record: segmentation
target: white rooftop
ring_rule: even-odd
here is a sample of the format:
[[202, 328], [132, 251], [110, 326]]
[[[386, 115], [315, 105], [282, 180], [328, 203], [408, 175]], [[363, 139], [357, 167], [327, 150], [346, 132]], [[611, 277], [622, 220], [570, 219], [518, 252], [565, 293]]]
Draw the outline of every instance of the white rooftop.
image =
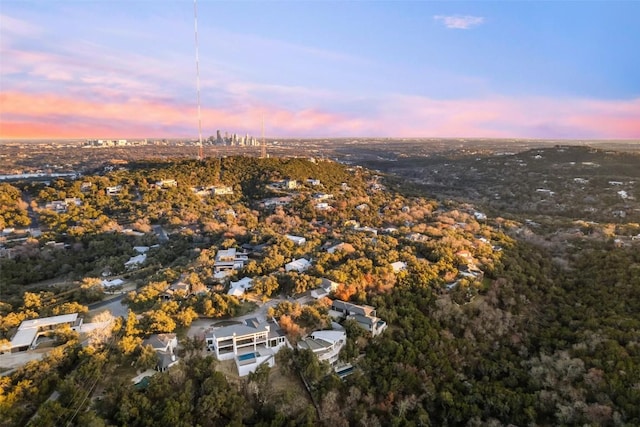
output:
[[78, 313], [70, 314], [27, 320], [26, 320], [21, 323], [15, 336], [12, 338], [10, 347], [14, 348], [19, 347], [23, 347], [31, 345], [38, 332], [39, 328], [44, 327], [48, 327], [60, 324], [69, 323], [75, 323], [78, 317]]
[[141, 264], [145, 262], [147, 257], [144, 253], [131, 258], [124, 264], [127, 266]]
[[344, 331], [328, 330], [320, 330], [318, 331], [314, 331], [311, 335], [312, 338], [317, 339], [321, 339], [328, 342], [333, 344], [338, 341], [343, 340], [347, 337]]
[[295, 244], [300, 245], [304, 244], [306, 242], [306, 238], [299, 236], [292, 235], [288, 234], [286, 234], [285, 237], [290, 240]]
[[394, 272], [396, 272], [396, 273], [401, 271], [406, 270], [407, 266], [406, 262], [398, 261], [390, 264]]
[[287, 271], [296, 270], [300, 272], [307, 270], [312, 265], [308, 260], [304, 258], [300, 258], [285, 264], [285, 270]]
[[68, 314], [56, 316], [34, 319], [30, 320], [26, 320], [21, 323], [18, 330], [33, 328], [45, 327], [54, 325], [62, 323], [75, 322], [78, 316], [78, 312], [73, 314]]
[[102, 284], [103, 287], [107, 288], [124, 284], [124, 281], [121, 279], [114, 279], [112, 280], [102, 280], [101, 284]]
[[228, 292], [229, 295], [242, 296], [246, 290], [251, 288], [253, 283], [253, 278], [245, 277], [240, 280], [235, 282], [233, 281], [230, 282], [230, 288]]

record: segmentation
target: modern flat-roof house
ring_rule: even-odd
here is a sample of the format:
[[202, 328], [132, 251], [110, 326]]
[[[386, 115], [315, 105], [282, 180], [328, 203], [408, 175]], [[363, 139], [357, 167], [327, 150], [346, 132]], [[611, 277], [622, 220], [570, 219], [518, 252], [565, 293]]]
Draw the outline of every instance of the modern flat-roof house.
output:
[[314, 201], [318, 202], [320, 201], [324, 201], [333, 198], [333, 196], [332, 194], [324, 193], [314, 193], [312, 197]]
[[312, 264], [311, 263], [311, 262], [304, 258], [300, 258], [285, 264], [285, 271], [287, 272], [292, 271], [303, 272], [310, 268]]
[[206, 343], [209, 350], [214, 352], [218, 360], [235, 360], [239, 375], [243, 376], [255, 371], [260, 364], [267, 363], [270, 367], [275, 365], [275, 354], [282, 348], [289, 345], [284, 333], [275, 321], [262, 322], [255, 318], [245, 320], [245, 324], [232, 325], [212, 330], [205, 334]]
[[230, 195], [234, 193], [232, 187], [228, 186], [216, 186], [211, 189], [213, 195]]
[[53, 210], [59, 213], [62, 212], [67, 212], [68, 207], [72, 205], [78, 206], [82, 206], [82, 200], [78, 198], [66, 198], [63, 200], [56, 200], [45, 204], [45, 209]]
[[343, 348], [346, 342], [346, 334], [344, 331], [330, 330], [323, 330], [319, 331], [315, 331], [308, 337], [302, 340], [298, 344], [298, 348], [303, 349], [308, 349], [312, 351], [320, 361], [327, 361], [329, 364], [334, 365], [338, 362], [340, 350]]
[[396, 262], [390, 264], [392, 268], [394, 273], [399, 273], [397, 272], [403, 271], [407, 269], [407, 264], [404, 262], [400, 261], [396, 261]]
[[334, 300], [329, 314], [335, 318], [347, 318], [355, 320], [361, 327], [371, 333], [374, 338], [385, 330], [387, 326], [386, 322], [376, 316], [376, 311], [374, 307], [365, 305], [358, 305], [339, 300]]
[[248, 260], [248, 254], [244, 253], [237, 253], [236, 248], [230, 248], [225, 250], [219, 250], [215, 257], [214, 269], [216, 273], [229, 270], [234, 270], [242, 268]]
[[121, 190], [122, 192], [122, 186], [120, 185], [116, 185], [118, 186], [114, 186], [106, 187], [105, 191], [108, 196], [112, 196], [120, 194]]
[[78, 318], [78, 313], [68, 314], [22, 321], [16, 333], [10, 342], [8, 346], [0, 349], [2, 352], [7, 351], [14, 352], [25, 351], [31, 349], [36, 348], [38, 337], [47, 332], [55, 329], [60, 326], [67, 325], [73, 328], [77, 328], [82, 325], [82, 318]]
[[292, 242], [297, 245], [300, 246], [306, 243], [306, 238], [299, 236], [292, 235], [288, 234], [286, 234], [285, 237]]

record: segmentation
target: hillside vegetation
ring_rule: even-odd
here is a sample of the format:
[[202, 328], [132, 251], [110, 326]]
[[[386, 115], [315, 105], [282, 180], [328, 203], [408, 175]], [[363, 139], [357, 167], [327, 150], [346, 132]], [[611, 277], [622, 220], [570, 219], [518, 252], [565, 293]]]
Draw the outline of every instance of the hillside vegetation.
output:
[[[366, 169], [325, 161], [231, 157], [204, 161], [146, 162], [73, 181], [55, 180], [50, 186], [23, 183], [3, 187], [5, 203], [17, 208], [4, 218], [19, 225], [27, 213], [22, 195], [29, 195], [43, 235], [5, 244], [13, 256], [0, 259], [0, 277], [5, 295], [0, 310], [0, 334], [8, 340], [21, 320], [51, 314], [86, 311], [85, 305], [104, 296], [97, 277], [123, 277], [136, 287], [124, 298], [131, 312], [115, 322], [111, 336], [83, 345], [71, 331], [57, 331], [57, 339], [64, 343], [41, 361], [31, 362], [0, 379], [0, 425], [154, 426], [430, 425], [434, 426], [565, 425], [623, 426], [640, 424], [640, 240], [629, 237], [639, 229], [632, 223], [578, 224], [582, 233], [554, 241], [530, 236], [553, 222], [534, 225], [513, 213], [484, 216], [480, 207], [467, 203], [424, 198], [412, 184], [410, 197], [402, 183]], [[309, 292], [324, 277], [340, 284], [332, 297], [373, 306], [390, 327], [381, 335], [370, 339], [356, 326], [346, 323], [348, 341], [340, 358], [356, 367], [353, 374], [341, 379], [306, 351], [289, 350], [278, 353], [278, 372], [297, 384], [301, 374], [309, 384], [308, 402], [272, 386], [274, 372], [263, 368], [243, 380], [222, 375], [217, 360], [201, 351], [202, 343], [185, 336], [190, 324], [199, 317], [227, 319], [243, 312], [250, 304], [225, 292], [227, 282], [213, 279], [214, 255], [221, 248], [239, 248], [243, 245], [264, 248], [231, 278], [250, 277], [258, 282], [251, 297], [264, 301], [274, 296], [297, 297]], [[151, 333], [178, 332], [185, 361], [153, 377], [145, 390], [136, 388], [129, 382], [136, 370], [154, 365], [141, 340]], [[303, 306], [288, 299], [272, 310], [293, 343], [309, 331], [329, 326], [327, 302], [322, 300]], [[143, 265], [133, 271], [123, 265], [140, 245], [152, 246]], [[181, 281], [198, 291], [171, 299], [159, 298], [169, 285]], [[305, 272], [285, 271], [283, 264], [300, 256], [312, 260], [313, 266]], [[198, 196], [200, 187], [230, 186], [234, 194]], [[64, 212], [45, 208], [46, 202], [77, 198]], [[36, 281], [62, 278], [69, 286], [40, 288]], [[284, 179], [300, 182], [294, 190], [273, 186]], [[326, 248], [341, 241], [352, 249], [328, 253]], [[298, 246], [285, 237], [289, 233], [307, 239]], [[288, 197], [283, 205], [271, 206], [265, 200]], [[318, 209], [318, 194], [326, 196], [327, 208]], [[177, 185], [164, 188], [156, 182], [175, 179]], [[120, 186], [118, 195], [107, 195], [106, 188]], [[472, 265], [482, 273], [473, 277], [466, 273]], [[399, 272], [391, 267], [396, 261], [407, 266]], [[162, 239], [157, 227], [167, 230], [168, 240]]]

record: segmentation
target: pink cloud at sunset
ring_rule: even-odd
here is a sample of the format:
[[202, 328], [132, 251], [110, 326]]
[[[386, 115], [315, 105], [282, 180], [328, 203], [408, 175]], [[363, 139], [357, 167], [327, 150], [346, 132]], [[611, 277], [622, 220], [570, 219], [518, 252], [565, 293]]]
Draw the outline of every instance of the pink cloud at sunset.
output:
[[[513, 98], [500, 97], [480, 99], [437, 100], [416, 96], [397, 95], [383, 100], [369, 100], [373, 105], [372, 110], [358, 114], [353, 112], [345, 113], [328, 109], [310, 108], [296, 110], [275, 105], [267, 105], [256, 102], [230, 106], [223, 109], [204, 108], [202, 112], [204, 136], [214, 134], [216, 129], [228, 129], [243, 133], [258, 134], [261, 120], [264, 114], [268, 136], [330, 137], [355, 136], [429, 137], [540, 138], [573, 137], [580, 138], [640, 138], [640, 99], [621, 101], [563, 100], [539, 98]], [[195, 106], [144, 98], [118, 99], [102, 102], [52, 94], [34, 94], [14, 91], [0, 94], [0, 139], [35, 138], [156, 137], [195, 137], [197, 133]]]

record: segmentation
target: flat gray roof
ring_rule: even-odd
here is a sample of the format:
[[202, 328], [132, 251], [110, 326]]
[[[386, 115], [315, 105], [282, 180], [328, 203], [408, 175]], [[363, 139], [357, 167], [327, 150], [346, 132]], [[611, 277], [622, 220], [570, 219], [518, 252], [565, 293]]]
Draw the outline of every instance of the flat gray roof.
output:
[[256, 328], [244, 325], [229, 325], [231, 326], [220, 327], [222, 328], [212, 331], [212, 336], [218, 339], [231, 337], [235, 334], [237, 336], [243, 336], [263, 332], [267, 332], [264, 324], [262, 328]]
[[54, 326], [60, 324], [75, 323], [78, 317], [78, 313], [69, 314], [42, 318], [27, 320], [23, 321], [20, 325], [17, 332], [11, 340], [10, 348], [14, 348], [30, 346], [35, 338], [40, 328]]
[[19, 330], [23, 329], [45, 327], [63, 323], [75, 322], [77, 319], [79, 313], [74, 313], [72, 314], [68, 314], [56, 316], [27, 320], [23, 321], [19, 326]]

